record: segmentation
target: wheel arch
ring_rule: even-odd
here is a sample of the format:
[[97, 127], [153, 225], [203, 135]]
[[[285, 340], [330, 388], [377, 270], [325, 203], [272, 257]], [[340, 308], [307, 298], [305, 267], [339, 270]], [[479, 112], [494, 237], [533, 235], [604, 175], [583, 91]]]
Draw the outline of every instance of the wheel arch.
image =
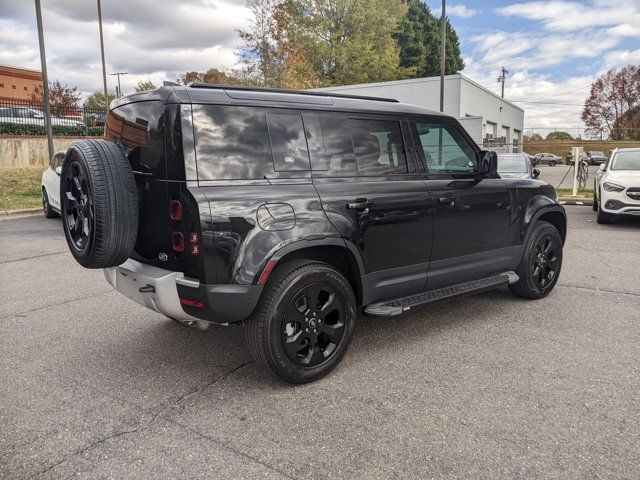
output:
[[554, 225], [559, 232], [564, 246], [566, 238], [567, 230], [566, 212], [563, 207], [549, 197], [543, 196], [535, 196], [528, 202], [524, 225], [524, 237], [530, 231], [530, 227], [537, 221], [545, 221]]
[[319, 261], [332, 265], [346, 277], [354, 291], [359, 306], [362, 302], [362, 284], [361, 277], [363, 273], [363, 264], [357, 249], [351, 244], [340, 239], [326, 239], [319, 241], [301, 241], [290, 244], [278, 250], [258, 272], [257, 279], [260, 279], [266, 268], [271, 264], [270, 272], [293, 260], [303, 259]]

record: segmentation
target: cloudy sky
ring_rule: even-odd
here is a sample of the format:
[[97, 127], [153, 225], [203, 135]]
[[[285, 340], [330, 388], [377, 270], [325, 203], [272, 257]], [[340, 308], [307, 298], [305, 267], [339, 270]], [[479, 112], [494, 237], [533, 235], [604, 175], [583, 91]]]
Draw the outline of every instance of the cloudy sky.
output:
[[[640, 0], [527, 1], [487, 0], [448, 0], [447, 12], [460, 37], [466, 67], [463, 73], [494, 91], [499, 92], [497, 78], [501, 65], [509, 69], [505, 97], [525, 107], [525, 126], [530, 127], [581, 129], [579, 115], [591, 82], [608, 68], [640, 63]], [[205, 70], [211, 67], [223, 68], [234, 64], [239, 43], [235, 29], [246, 27], [247, 15], [243, 0], [103, 0], [107, 72], [126, 71], [130, 74], [121, 78], [125, 94], [141, 79], [152, 79], [156, 84], [165, 79], [175, 80], [178, 74], [187, 70]], [[49, 76], [87, 92], [102, 89], [96, 2], [92, 0], [42, 0]], [[0, 0], [0, 64], [40, 69], [34, 6], [32, 1]], [[437, 13], [440, 0], [426, 0], [427, 4]], [[108, 77], [112, 89], [116, 77]]]

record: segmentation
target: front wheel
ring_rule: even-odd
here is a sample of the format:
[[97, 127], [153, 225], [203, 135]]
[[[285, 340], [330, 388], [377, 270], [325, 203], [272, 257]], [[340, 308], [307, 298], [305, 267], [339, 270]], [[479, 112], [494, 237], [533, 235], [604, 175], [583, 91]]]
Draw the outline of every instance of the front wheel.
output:
[[328, 374], [342, 359], [352, 338], [356, 317], [356, 300], [350, 284], [341, 273], [328, 264], [301, 260], [286, 263], [274, 272], [265, 289], [260, 304], [252, 317], [247, 321], [246, 332], [249, 351], [257, 363], [268, 368], [277, 376], [291, 383], [305, 383], [317, 380]]
[[47, 218], [54, 218], [58, 217], [58, 215], [52, 208], [50, 204], [47, 192], [45, 188], [43, 186], [42, 193], [42, 200], [44, 216]]
[[559, 276], [562, 264], [563, 247], [562, 240], [558, 231], [553, 225], [547, 222], [538, 222], [531, 227], [533, 229], [526, 242], [523, 257], [516, 271], [520, 278], [518, 282], [508, 286], [512, 293], [521, 297], [535, 299], [544, 297], [554, 288]]
[[552, 160], [553, 161], [549, 161], [549, 165], [550, 167], [554, 167], [556, 164], [556, 162]]

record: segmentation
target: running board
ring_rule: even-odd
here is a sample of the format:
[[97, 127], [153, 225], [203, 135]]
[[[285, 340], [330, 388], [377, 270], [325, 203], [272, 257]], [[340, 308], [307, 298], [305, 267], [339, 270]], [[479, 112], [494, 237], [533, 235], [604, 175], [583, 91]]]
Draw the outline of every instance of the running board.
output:
[[372, 316], [395, 316], [407, 311], [414, 307], [426, 305], [466, 295], [478, 293], [517, 282], [519, 278], [515, 272], [510, 271], [502, 274], [448, 287], [437, 289], [432, 291], [419, 293], [382, 302], [375, 303], [368, 305], [365, 309], [365, 314]]

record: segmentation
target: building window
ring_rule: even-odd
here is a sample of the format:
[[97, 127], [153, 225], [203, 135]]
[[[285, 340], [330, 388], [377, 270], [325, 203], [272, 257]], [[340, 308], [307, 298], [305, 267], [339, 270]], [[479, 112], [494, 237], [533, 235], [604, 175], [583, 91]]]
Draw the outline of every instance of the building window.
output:
[[24, 86], [24, 91], [27, 91], [28, 90], [27, 86]]
[[4, 88], [4, 84], [2, 83], [0, 83], [0, 88]]
[[14, 89], [16, 89], [16, 85], [12, 85], [12, 89], [16, 90]]

